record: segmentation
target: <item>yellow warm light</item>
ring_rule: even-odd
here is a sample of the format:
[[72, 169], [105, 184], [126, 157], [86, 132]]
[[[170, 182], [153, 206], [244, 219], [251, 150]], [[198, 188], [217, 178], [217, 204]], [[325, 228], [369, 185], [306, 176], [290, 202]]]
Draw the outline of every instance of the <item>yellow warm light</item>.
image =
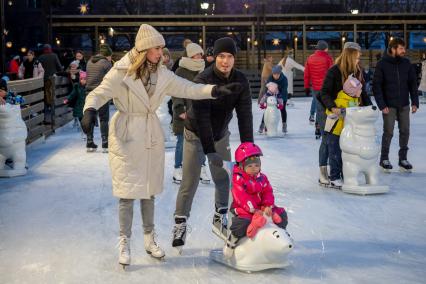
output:
[[82, 13], [83, 15], [88, 13], [89, 7], [87, 3], [81, 3], [79, 7], [78, 7], [80, 11], [81, 15]]

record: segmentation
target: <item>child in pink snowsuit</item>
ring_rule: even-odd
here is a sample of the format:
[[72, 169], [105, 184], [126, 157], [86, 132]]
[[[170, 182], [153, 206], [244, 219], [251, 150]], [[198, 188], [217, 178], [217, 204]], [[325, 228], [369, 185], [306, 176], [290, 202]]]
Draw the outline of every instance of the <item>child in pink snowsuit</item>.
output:
[[245, 142], [240, 145], [235, 153], [235, 159], [237, 163], [234, 167], [233, 172], [232, 190], [233, 202], [231, 206], [231, 212], [235, 215], [232, 219], [231, 234], [225, 247], [224, 252], [225, 256], [229, 257], [232, 253], [239, 239], [246, 236], [250, 238], [254, 237], [259, 229], [265, 225], [266, 221], [266, 216], [271, 217], [272, 221], [279, 227], [285, 229], [288, 223], [287, 214], [284, 208], [275, 206], [274, 197], [272, 188], [266, 176], [260, 172], [261, 168], [260, 156], [262, 156], [262, 151], [257, 145], [251, 142]]

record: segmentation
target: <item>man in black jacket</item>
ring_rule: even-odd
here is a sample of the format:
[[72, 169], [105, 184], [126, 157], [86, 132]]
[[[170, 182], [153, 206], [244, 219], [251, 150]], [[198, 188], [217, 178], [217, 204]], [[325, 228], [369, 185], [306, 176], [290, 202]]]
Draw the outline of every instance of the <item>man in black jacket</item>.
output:
[[409, 129], [410, 97], [411, 99], [411, 109], [412, 113], [416, 112], [419, 106], [419, 101], [417, 91], [417, 86], [415, 69], [407, 58], [404, 58], [405, 54], [405, 43], [402, 39], [396, 38], [389, 43], [388, 51], [377, 64], [373, 81], [373, 91], [377, 104], [383, 115], [383, 130], [380, 165], [384, 170], [389, 171], [392, 167], [389, 158], [389, 151], [395, 123], [395, 119], [398, 121], [400, 150], [399, 151], [399, 165], [401, 169], [409, 171], [412, 169], [412, 165], [408, 162], [407, 157], [409, 134]]
[[193, 80], [197, 83], [223, 85], [230, 83], [241, 83], [241, 88], [235, 94], [213, 100], [201, 100], [188, 102], [184, 133], [183, 166], [183, 176], [176, 202], [176, 209], [174, 215], [176, 224], [173, 229], [173, 241], [172, 246], [179, 247], [184, 246], [186, 234], [186, 221], [189, 216], [194, 196], [199, 183], [201, 166], [204, 153], [208, 157], [211, 173], [216, 187], [215, 200], [215, 206], [216, 210], [213, 221], [213, 231], [222, 238], [226, 238], [226, 234], [224, 235], [229, 192], [229, 178], [223, 167], [223, 160], [230, 161], [231, 157], [228, 125], [232, 118], [232, 113], [235, 108], [237, 116], [241, 142], [253, 142], [253, 125], [251, 99], [249, 84], [244, 74], [234, 68], [236, 49], [235, 42], [230, 38], [226, 37], [217, 40], [214, 45], [215, 64], [207, 68]]

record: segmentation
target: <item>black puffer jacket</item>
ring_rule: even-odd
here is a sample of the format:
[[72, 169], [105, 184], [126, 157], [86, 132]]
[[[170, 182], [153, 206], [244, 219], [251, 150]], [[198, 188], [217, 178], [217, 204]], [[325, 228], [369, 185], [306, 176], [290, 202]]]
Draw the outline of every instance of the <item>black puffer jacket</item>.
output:
[[242, 92], [210, 100], [188, 100], [187, 109], [187, 118], [185, 121], [185, 127], [196, 134], [200, 138], [203, 148], [205, 154], [215, 152], [214, 141], [218, 141], [224, 137], [228, 131], [228, 125], [234, 115], [232, 113], [235, 108], [237, 115], [241, 142], [253, 142], [253, 128], [252, 105], [249, 83], [247, 79], [243, 73], [233, 68], [229, 78], [226, 78], [212, 65], [199, 74], [193, 81], [197, 83], [223, 85], [233, 82], [239, 82], [243, 85]]
[[413, 105], [419, 106], [419, 102], [417, 90], [417, 82], [415, 69], [407, 58], [401, 57], [393, 57], [386, 53], [381, 60], [377, 63], [373, 80], [373, 93], [380, 111], [386, 107], [400, 108], [410, 104], [409, 98], [411, 97], [411, 104]]
[[[333, 65], [328, 71], [324, 80], [323, 83], [319, 99], [323, 106], [331, 111], [332, 108], [336, 107], [335, 101], [337, 97], [339, 91], [343, 90], [343, 86], [342, 77], [340, 70], [337, 65]], [[365, 82], [362, 82], [363, 86], [361, 96], [361, 105], [364, 106], [371, 105], [372, 103], [366, 91], [365, 86]]]

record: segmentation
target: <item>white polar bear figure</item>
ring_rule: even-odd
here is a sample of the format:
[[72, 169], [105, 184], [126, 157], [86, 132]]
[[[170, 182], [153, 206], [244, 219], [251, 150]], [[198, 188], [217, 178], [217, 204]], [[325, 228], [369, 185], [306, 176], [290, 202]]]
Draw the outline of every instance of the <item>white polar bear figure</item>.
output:
[[[384, 193], [388, 191], [388, 186], [379, 186], [379, 169], [377, 161], [380, 150], [380, 145], [377, 139], [375, 124], [379, 115], [379, 110], [374, 106], [367, 106], [365, 107], [353, 107], [347, 108], [344, 122], [344, 126], [340, 138], [340, 145], [342, 152], [343, 171], [344, 181], [342, 188], [344, 192], [362, 195]], [[358, 176], [361, 172], [365, 176], [366, 184], [360, 185], [358, 181]]]
[[171, 136], [170, 124], [171, 118], [169, 113], [168, 112], [168, 102], [170, 98], [169, 96], [165, 96], [162, 103], [161, 103], [159, 107], [156, 111], [157, 117], [158, 117], [161, 124], [163, 130], [165, 146], [166, 148], [170, 148], [175, 146], [175, 142], [172, 141]]
[[264, 114], [264, 120], [265, 126], [267, 130], [267, 136], [270, 137], [277, 137], [278, 135], [278, 125], [281, 117], [279, 109], [277, 107], [277, 98], [274, 96], [269, 96], [266, 101], [267, 107]]
[[215, 250], [211, 251], [210, 256], [212, 259], [239, 270], [248, 272], [276, 268], [284, 268], [289, 266], [288, 255], [294, 247], [293, 240], [287, 232], [287, 231], [277, 226], [268, 217], [268, 222], [257, 232], [256, 236], [252, 239], [245, 237], [239, 241], [234, 251], [233, 256], [229, 259], [224, 259], [222, 250]]
[[[21, 116], [21, 110], [19, 105], [14, 105], [6, 104], [4, 105], [0, 105], [0, 177], [12, 177], [26, 174], [26, 148], [27, 128]], [[7, 159], [11, 159], [13, 162], [13, 168], [10, 169], [5, 163]]]

